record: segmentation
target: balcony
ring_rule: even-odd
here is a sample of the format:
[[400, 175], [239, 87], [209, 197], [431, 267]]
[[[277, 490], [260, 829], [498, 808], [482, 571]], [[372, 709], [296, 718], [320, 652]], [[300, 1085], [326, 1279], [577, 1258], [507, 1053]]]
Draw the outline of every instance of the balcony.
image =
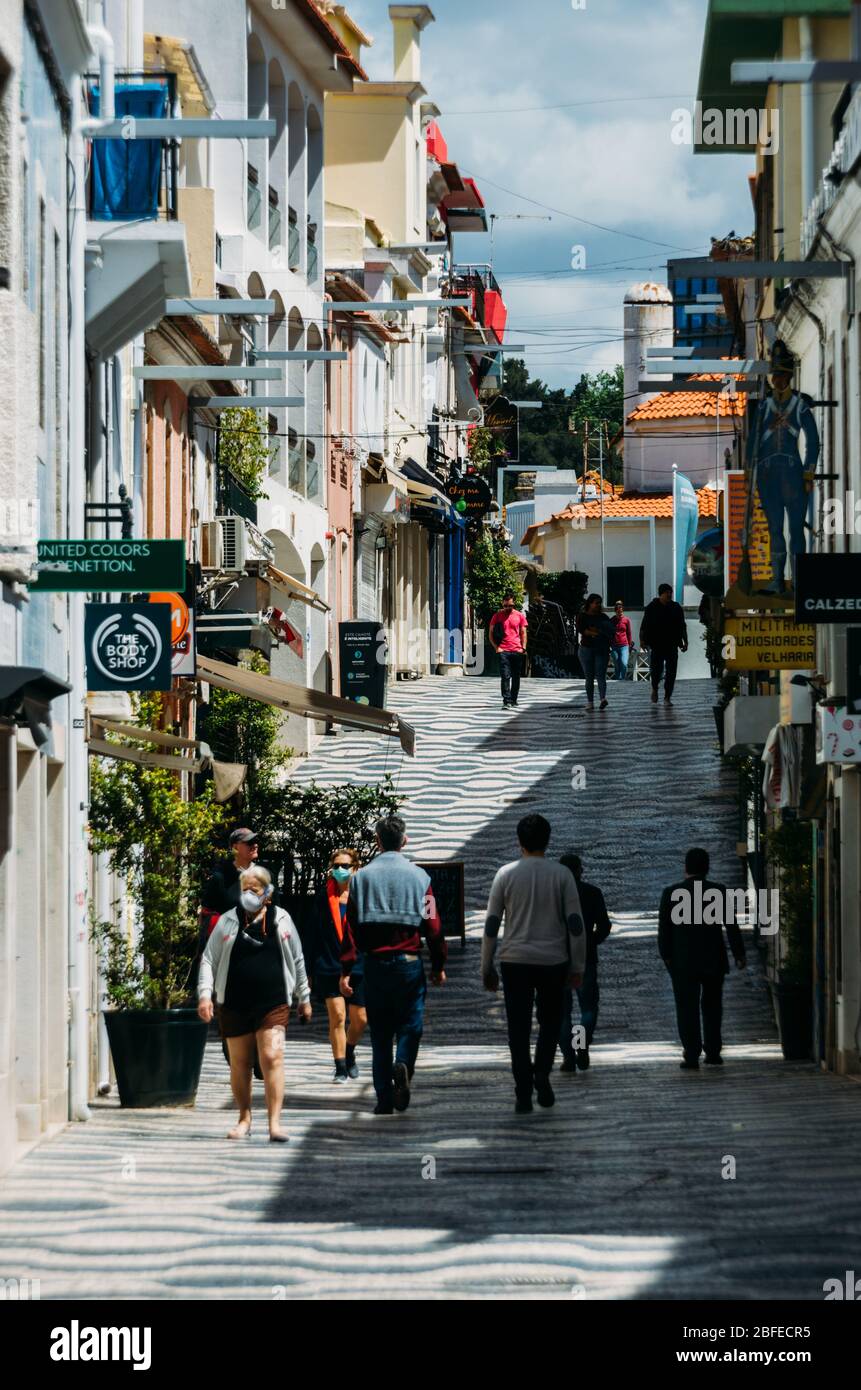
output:
[[820, 186], [803, 219], [801, 231], [801, 256], [807, 257], [815, 239], [819, 223], [826, 215], [836, 200], [843, 182], [852, 172], [861, 157], [861, 88], [852, 98], [845, 112], [842, 126], [836, 138], [829, 161], [820, 178]]
[[[86, 337], [89, 350], [101, 357], [110, 357], [162, 316], [168, 298], [186, 298], [192, 291], [184, 224], [178, 220], [180, 199], [190, 190], [178, 190], [178, 147], [175, 140], [110, 140], [91, 141], [87, 197]], [[176, 81], [174, 73], [121, 71], [116, 74], [115, 105], [116, 117], [163, 118], [173, 109]], [[86, 78], [88, 113], [98, 118], [100, 106], [98, 77]]]
[[305, 480], [306, 490], [305, 494], [309, 500], [313, 501], [317, 500], [321, 493], [321, 480], [319, 460], [317, 456], [317, 448], [314, 441], [306, 439], [305, 444]]
[[[179, 147], [176, 139], [140, 140], [113, 139], [92, 141], [87, 196], [88, 218], [101, 222], [124, 222], [144, 220], [177, 221], [178, 157]], [[176, 74], [171, 72], [118, 71], [115, 76], [114, 95], [116, 117], [166, 118], [173, 109], [176, 96]], [[99, 79], [91, 77], [86, 80], [88, 114], [97, 119], [100, 109]]]
[[452, 278], [452, 294], [457, 295], [469, 294], [472, 298], [472, 315], [478, 324], [494, 334], [498, 342], [502, 342], [507, 318], [507, 311], [499, 285], [489, 265], [485, 264], [455, 266]]
[[256, 525], [258, 514], [257, 505], [239, 479], [228, 469], [222, 469], [219, 481], [219, 510], [241, 517]]

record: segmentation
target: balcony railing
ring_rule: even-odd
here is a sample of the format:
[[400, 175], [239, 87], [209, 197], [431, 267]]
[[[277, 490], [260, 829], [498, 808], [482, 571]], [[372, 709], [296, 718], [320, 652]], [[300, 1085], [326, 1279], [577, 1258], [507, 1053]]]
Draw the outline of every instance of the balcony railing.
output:
[[294, 430], [290, 429], [288, 433], [287, 459], [288, 465], [288, 485], [290, 489], [303, 496], [305, 495], [305, 454], [302, 446], [303, 442]]
[[269, 251], [275, 251], [282, 243], [282, 220], [277, 191], [270, 186], [268, 195], [269, 207], [268, 238]]
[[220, 511], [236, 515], [256, 524], [258, 513], [257, 505], [239, 479], [227, 468], [220, 470], [218, 505]]
[[848, 175], [861, 155], [861, 88], [853, 97], [846, 110], [844, 123], [835, 143], [828, 163], [821, 175], [819, 189], [811, 203], [802, 222], [801, 235], [801, 253], [803, 257], [807, 256], [815, 238], [819, 221], [825, 216], [835, 201], [844, 178]]
[[298, 218], [294, 208], [288, 208], [288, 268], [292, 270], [299, 270], [301, 266], [301, 240], [298, 225]]
[[315, 441], [305, 439], [306, 478], [306, 495], [308, 499], [313, 501], [318, 497], [321, 487], [320, 469]]
[[[175, 139], [128, 141], [121, 139], [92, 141], [87, 197], [88, 216], [97, 221], [176, 220], [178, 216], [178, 143]], [[121, 70], [115, 73], [114, 98], [116, 117], [167, 118], [173, 110], [176, 98], [176, 74], [172, 72], [153, 72]], [[99, 77], [90, 76], [86, 79], [88, 112], [97, 118], [100, 111]]]
[[307, 241], [307, 262], [306, 277], [309, 283], [313, 282], [317, 279], [319, 257], [313, 234], [309, 233]]
[[262, 224], [262, 195], [259, 185], [258, 170], [250, 164], [247, 167], [247, 227], [249, 231], [258, 231]]

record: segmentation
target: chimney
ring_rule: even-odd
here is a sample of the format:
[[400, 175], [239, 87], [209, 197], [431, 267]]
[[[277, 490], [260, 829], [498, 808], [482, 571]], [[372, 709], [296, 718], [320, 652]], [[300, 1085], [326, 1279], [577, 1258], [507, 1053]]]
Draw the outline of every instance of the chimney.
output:
[[395, 81], [419, 82], [421, 77], [420, 33], [427, 25], [436, 19], [428, 5], [401, 5], [393, 4], [388, 7], [393, 30], [393, 76]]

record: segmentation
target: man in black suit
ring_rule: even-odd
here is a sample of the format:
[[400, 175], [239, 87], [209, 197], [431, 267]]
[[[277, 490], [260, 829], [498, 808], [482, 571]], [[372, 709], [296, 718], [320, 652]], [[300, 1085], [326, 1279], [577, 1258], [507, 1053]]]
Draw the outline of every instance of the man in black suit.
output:
[[723, 885], [708, 881], [709, 855], [703, 848], [690, 848], [685, 857], [685, 880], [664, 890], [660, 905], [658, 939], [659, 952], [672, 977], [679, 1031], [684, 1053], [682, 1069], [697, 1069], [704, 1043], [706, 1064], [721, 1065], [721, 1026], [723, 981], [730, 967], [723, 935], [724, 926], [736, 965], [740, 969], [745, 967], [745, 952], [740, 930], [736, 922], [731, 897]]

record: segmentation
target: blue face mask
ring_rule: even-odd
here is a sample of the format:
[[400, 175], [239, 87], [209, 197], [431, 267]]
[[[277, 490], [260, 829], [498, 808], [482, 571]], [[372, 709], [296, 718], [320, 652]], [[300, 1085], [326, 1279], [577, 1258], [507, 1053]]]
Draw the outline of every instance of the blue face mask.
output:
[[336, 866], [331, 869], [331, 877], [338, 883], [344, 883], [350, 878], [352, 870], [348, 867]]

